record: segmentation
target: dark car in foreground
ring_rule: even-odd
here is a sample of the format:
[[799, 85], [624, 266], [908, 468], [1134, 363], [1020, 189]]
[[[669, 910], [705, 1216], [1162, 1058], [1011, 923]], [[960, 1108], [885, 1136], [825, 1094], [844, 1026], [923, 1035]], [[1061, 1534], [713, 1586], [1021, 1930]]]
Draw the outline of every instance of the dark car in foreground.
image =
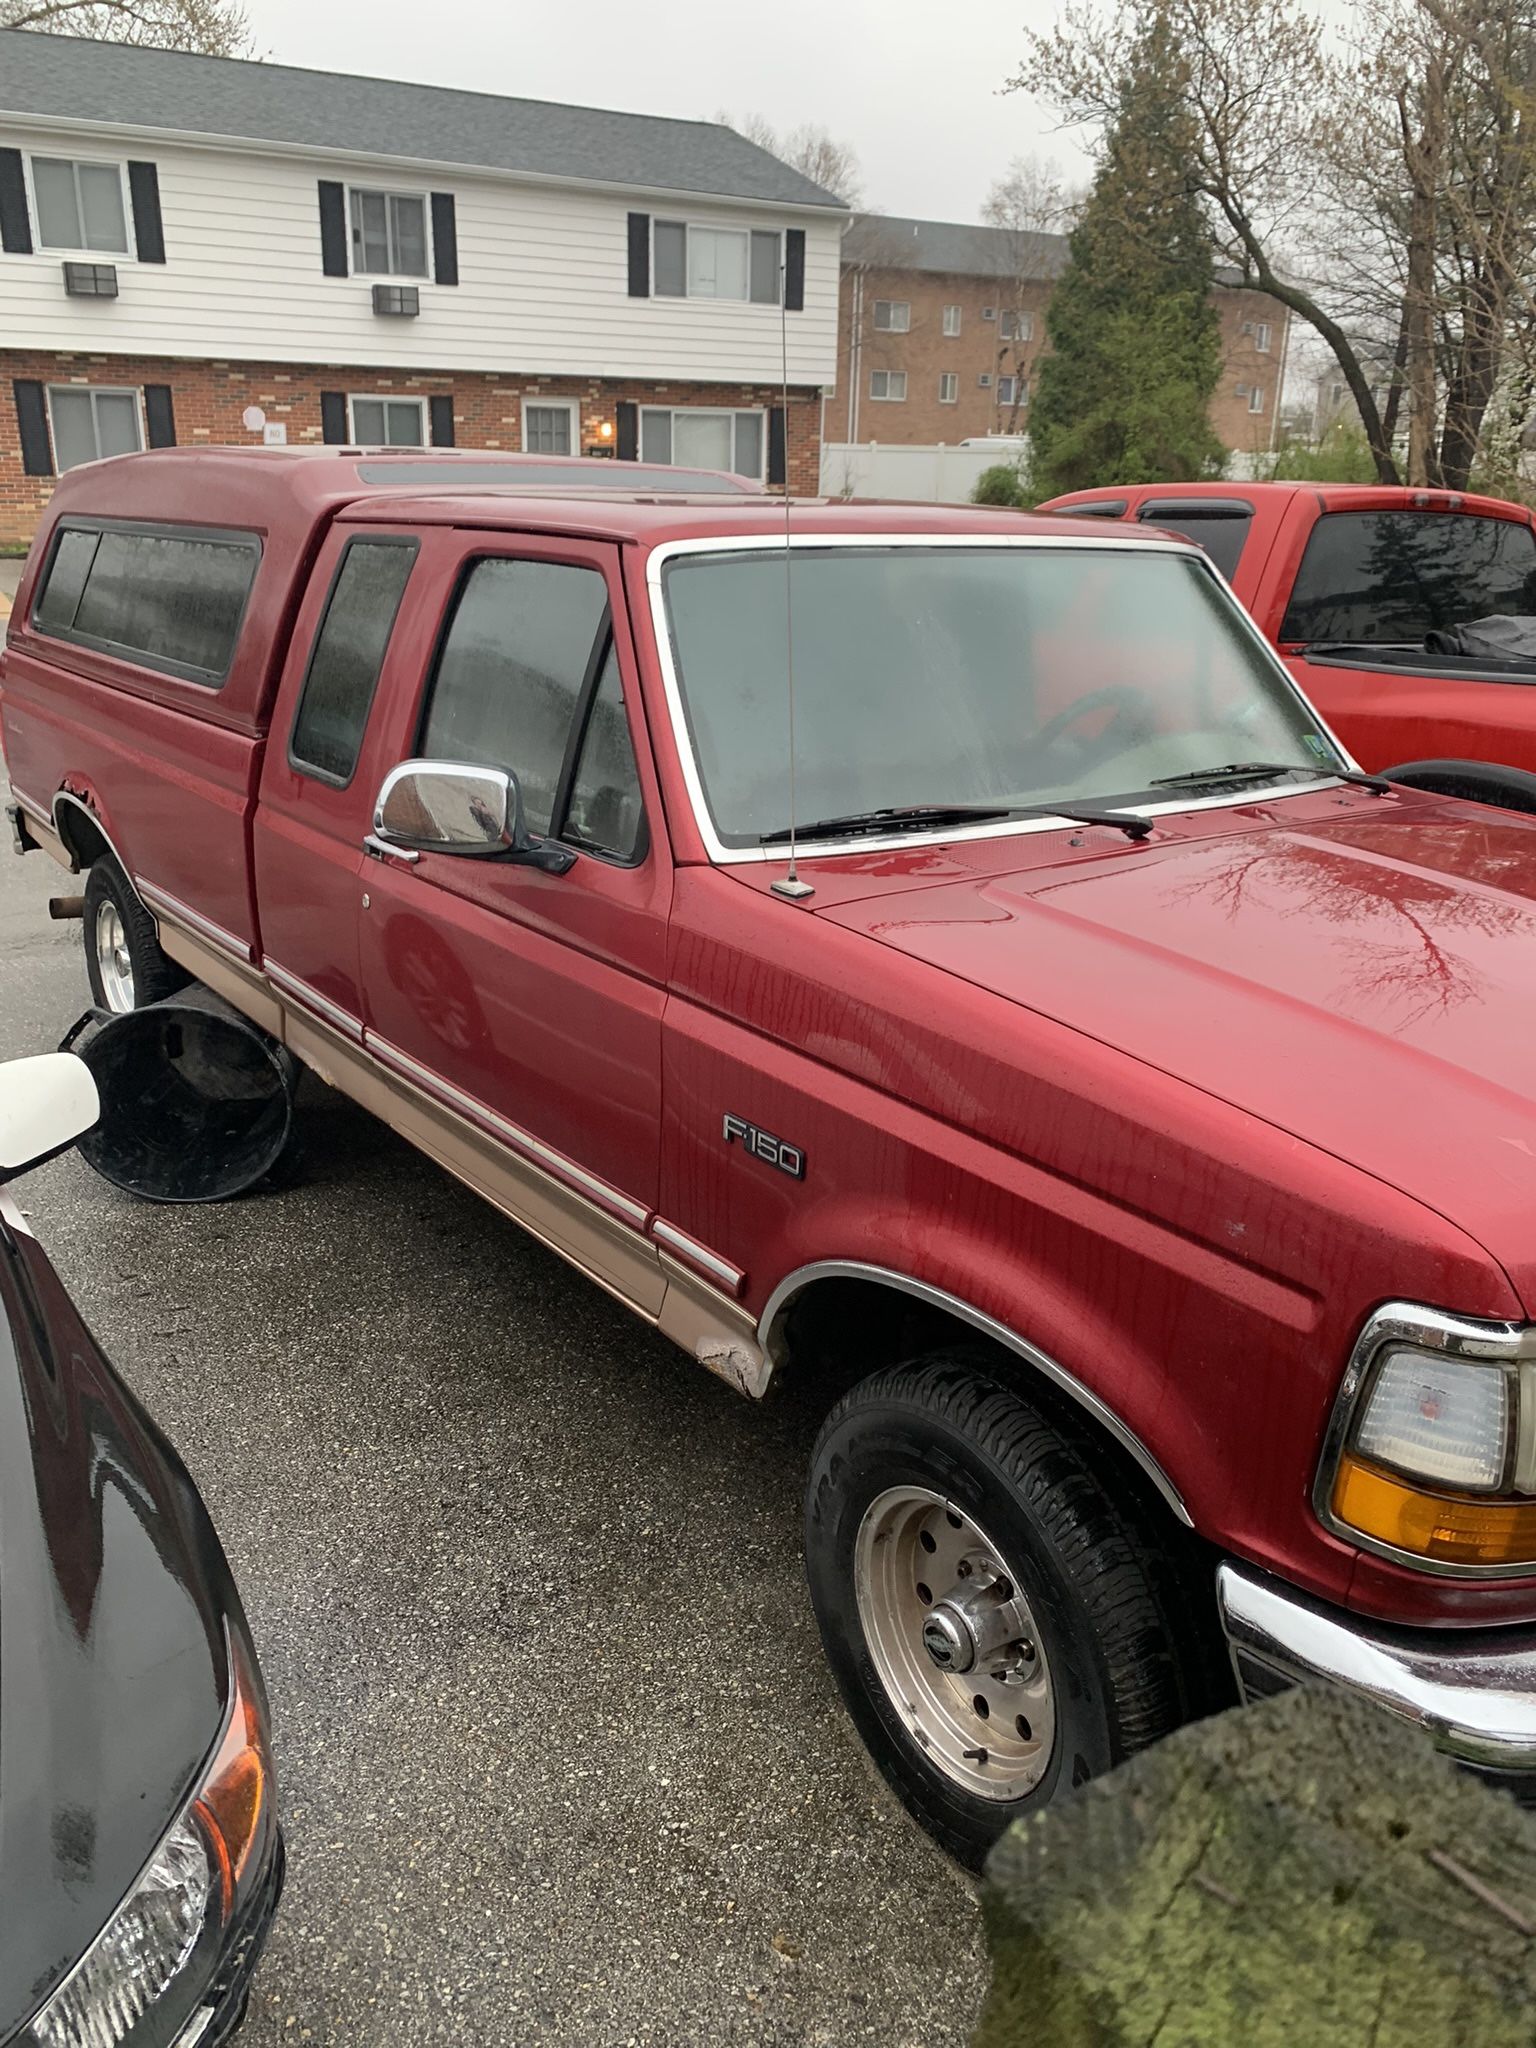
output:
[[[181, 1460], [99, 1351], [15, 1203], [0, 1185], [0, 2045], [25, 2048], [217, 2048], [237, 2024], [281, 1888], [283, 1865], [263, 1685], [238, 1596], [214, 1529]], [[68, 1145], [96, 1121], [95, 1082], [73, 1054], [52, 1054], [0, 1065], [0, 1184]]]

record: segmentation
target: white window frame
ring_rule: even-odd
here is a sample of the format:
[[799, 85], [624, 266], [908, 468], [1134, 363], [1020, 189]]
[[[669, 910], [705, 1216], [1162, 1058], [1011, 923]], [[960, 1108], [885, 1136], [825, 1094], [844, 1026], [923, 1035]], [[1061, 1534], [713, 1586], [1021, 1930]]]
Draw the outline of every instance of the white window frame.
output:
[[[652, 216], [649, 247], [651, 297], [670, 303], [720, 304], [753, 307], [760, 311], [777, 312], [784, 293], [785, 267], [784, 231], [759, 224], [745, 225], [728, 221], [721, 222], [664, 214]], [[736, 235], [746, 241], [746, 293], [739, 299], [717, 295], [695, 294], [688, 289], [691, 270], [689, 239], [694, 232]], [[684, 232], [683, 281], [683, 294], [661, 293], [656, 290], [656, 231], [661, 226], [682, 227]], [[752, 269], [752, 238], [753, 234], [773, 234], [778, 238], [777, 294], [773, 300], [754, 300], [751, 295]]]
[[[871, 369], [869, 396], [870, 402], [905, 402], [907, 395], [907, 372], [902, 370]], [[886, 390], [877, 392], [874, 387], [876, 378], [886, 379]], [[899, 380], [901, 387], [900, 392], [892, 392], [890, 387], [892, 379]]]
[[1026, 308], [1011, 308], [998, 312], [999, 339], [1024, 343], [1033, 342], [1033, 311]]
[[[71, 152], [58, 154], [43, 149], [24, 153], [24, 177], [31, 219], [37, 230], [36, 247], [38, 252], [122, 263], [137, 261], [137, 252], [131, 198], [124, 160]], [[73, 166], [85, 165], [114, 169], [118, 175], [124, 226], [125, 248], [121, 250], [53, 244], [43, 240], [41, 211], [38, 202], [33, 171], [34, 160], [37, 156], [49, 161], [69, 162]], [[84, 211], [80, 203], [78, 176], [75, 181], [77, 206], [83, 229]]]
[[1256, 384], [1250, 387], [1248, 395], [1248, 412], [1252, 415], [1262, 415], [1264, 411], [1265, 394], [1262, 386]]
[[[760, 467], [755, 480], [765, 483], [768, 457], [768, 425], [767, 408], [746, 406], [734, 407], [710, 406], [703, 407], [643, 404], [638, 407], [637, 426], [637, 459], [643, 464], [647, 459], [642, 453], [644, 441], [644, 421], [647, 415], [666, 414], [671, 420], [680, 415], [701, 415], [728, 418], [732, 423], [732, 457], [735, 452], [735, 422], [740, 416], [749, 415], [759, 419]], [[686, 463], [679, 464], [674, 459], [665, 466], [689, 468], [698, 466]], [[727, 473], [744, 476], [751, 474], [731, 467]]]
[[940, 374], [939, 385], [939, 404], [958, 404], [959, 386], [959, 375], [955, 372], [945, 372]]
[[521, 402], [521, 446], [524, 453], [540, 452], [530, 450], [528, 434], [528, 416], [530, 408], [553, 410], [562, 409], [567, 413], [570, 424], [570, 453], [574, 456], [581, 454], [580, 420], [579, 403], [576, 399], [562, 396], [525, 395]]
[[1255, 328], [1254, 345], [1257, 353], [1271, 353], [1272, 337], [1272, 331], [1271, 324], [1267, 322], [1257, 322]]
[[1018, 380], [1013, 373], [1000, 373], [996, 381], [996, 402], [999, 407], [1011, 407], [1016, 403]]
[[[345, 217], [350, 275], [398, 279], [420, 283], [432, 281], [435, 275], [435, 254], [433, 245], [430, 195], [423, 190], [396, 186], [349, 183], [345, 189]], [[353, 194], [417, 201], [422, 206], [424, 234], [424, 268], [420, 273], [397, 270], [374, 271], [362, 267], [353, 224]]]
[[[418, 394], [401, 394], [380, 391], [348, 393], [347, 400], [349, 441], [355, 446], [420, 446], [425, 448], [430, 446], [430, 417], [426, 398]], [[412, 405], [416, 407], [421, 418], [422, 438], [420, 443], [377, 443], [364, 440], [355, 430], [354, 406], [359, 402], [392, 405]]]
[[958, 303], [948, 303], [943, 307], [942, 324], [943, 337], [952, 338], [960, 335], [962, 324], [962, 306]]
[[[93, 436], [100, 445], [95, 420], [95, 398], [99, 394], [133, 399], [139, 440], [138, 452], [143, 452], [148, 446], [142, 387], [129, 387], [65, 382], [46, 384], [45, 391], [50, 449], [50, 456], [58, 474], [68, 473], [59, 467], [53, 407], [54, 393], [76, 394], [87, 393], [92, 399]], [[92, 459], [104, 459], [98, 455]]]
[[[872, 322], [874, 330], [879, 333], [910, 333], [911, 302], [889, 299], [875, 299], [872, 306]], [[882, 305], [893, 315], [899, 313], [901, 317], [882, 322], [879, 316]]]

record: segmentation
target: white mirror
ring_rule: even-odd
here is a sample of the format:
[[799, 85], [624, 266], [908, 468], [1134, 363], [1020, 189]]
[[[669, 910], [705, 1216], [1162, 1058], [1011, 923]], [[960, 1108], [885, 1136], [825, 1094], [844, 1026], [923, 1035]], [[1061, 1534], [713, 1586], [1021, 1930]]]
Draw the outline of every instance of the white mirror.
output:
[[0, 1063], [0, 1181], [6, 1180], [66, 1147], [92, 1128], [101, 1113], [96, 1081], [84, 1061], [73, 1053], [57, 1052]]

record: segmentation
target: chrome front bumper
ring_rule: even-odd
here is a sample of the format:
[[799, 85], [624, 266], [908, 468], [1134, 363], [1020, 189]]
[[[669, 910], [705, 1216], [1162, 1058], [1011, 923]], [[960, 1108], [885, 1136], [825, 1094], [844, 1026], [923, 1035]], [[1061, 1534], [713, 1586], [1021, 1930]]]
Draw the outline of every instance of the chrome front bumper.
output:
[[[1258, 1572], [1226, 1562], [1217, 1569], [1218, 1600], [1240, 1690], [1246, 1700], [1263, 1697], [1290, 1684], [1320, 1680], [1345, 1687], [1431, 1732], [1438, 1746], [1477, 1770], [1516, 1777], [1536, 1771], [1536, 1627], [1473, 1631], [1416, 1631], [1372, 1623], [1313, 1601]], [[1521, 1798], [1536, 1796], [1536, 1775], [1519, 1794]]]

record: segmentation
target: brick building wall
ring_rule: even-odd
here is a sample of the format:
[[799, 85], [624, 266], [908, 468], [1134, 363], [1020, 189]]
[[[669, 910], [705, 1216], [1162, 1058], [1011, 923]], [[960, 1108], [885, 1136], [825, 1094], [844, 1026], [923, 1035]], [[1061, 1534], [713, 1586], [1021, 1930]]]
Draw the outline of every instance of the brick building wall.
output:
[[[260, 445], [261, 435], [245, 428], [242, 415], [252, 405], [286, 426], [289, 445], [322, 443], [321, 392], [452, 399], [457, 447], [520, 451], [523, 446], [523, 400], [572, 399], [577, 402], [581, 447], [611, 447], [620, 402], [659, 406], [768, 409], [784, 402], [777, 386], [628, 381], [598, 377], [537, 377], [515, 372], [380, 371], [333, 364], [261, 363], [0, 350], [0, 543], [28, 540], [54, 488], [54, 477], [24, 475], [18, 415], [11, 394], [14, 380], [138, 389], [167, 384], [172, 390], [177, 444]], [[818, 391], [791, 388], [786, 426], [786, 469], [790, 491], [813, 496], [820, 486], [820, 400]]]
[[[991, 434], [1028, 433], [1030, 400], [1015, 390], [1011, 403], [999, 400], [999, 378], [1013, 375], [1032, 392], [1040, 358], [1048, 346], [1044, 323], [1053, 283], [1044, 279], [1014, 284], [1004, 278], [849, 265], [845, 270], [839, 313], [837, 388], [826, 405], [826, 440], [929, 445]], [[1223, 367], [1210, 410], [1212, 425], [1224, 447], [1246, 453], [1267, 448], [1274, 428], [1288, 313], [1262, 293], [1219, 286], [1214, 295], [1221, 324]], [[875, 326], [877, 300], [906, 305], [910, 310], [906, 331], [882, 331]], [[872, 377], [906, 372], [906, 396], [899, 400], [871, 396]], [[1005, 339], [1004, 314], [1025, 314], [1025, 338]], [[959, 308], [959, 333], [944, 333], [945, 306]], [[953, 403], [941, 397], [940, 379], [950, 373], [958, 380]]]
[[[1000, 379], [1011, 375], [1028, 389], [1044, 339], [1044, 316], [1051, 288], [1045, 280], [1013, 284], [997, 278], [851, 268], [845, 272], [839, 311], [839, 380], [826, 412], [826, 439], [951, 444], [972, 436], [1028, 431], [1028, 402], [1016, 382], [1012, 398], [1000, 398]], [[873, 372], [906, 371], [906, 397], [898, 402], [871, 397]], [[910, 325], [905, 332], [880, 331], [875, 326], [876, 301], [908, 305]], [[1005, 336], [1008, 314], [1023, 314], [1021, 335]], [[945, 308], [958, 308], [958, 333], [945, 333]], [[860, 339], [857, 377], [852, 370], [852, 340], [856, 322]], [[943, 397], [941, 379], [955, 377], [953, 401]]]

